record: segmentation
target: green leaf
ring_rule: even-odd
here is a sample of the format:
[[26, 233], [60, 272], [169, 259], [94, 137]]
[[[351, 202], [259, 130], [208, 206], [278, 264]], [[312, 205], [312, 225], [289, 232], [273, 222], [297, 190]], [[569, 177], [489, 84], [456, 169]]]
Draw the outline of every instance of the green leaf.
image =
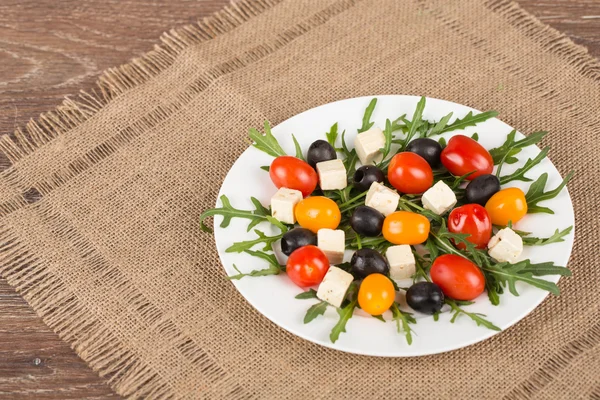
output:
[[473, 140], [478, 141], [479, 139], [479, 135], [476, 133], [474, 133], [471, 137]]
[[384, 133], [385, 141], [384, 147], [380, 149], [383, 155], [381, 165], [380, 163], [380, 168], [383, 169], [382, 167], [386, 162], [386, 158], [390, 152], [393, 138], [392, 132], [391, 121], [388, 119], [386, 119], [385, 129], [383, 133]]
[[510, 175], [499, 177], [500, 183], [502, 186], [514, 180], [518, 180], [526, 182], [530, 182], [532, 179], [525, 177], [525, 173], [532, 169], [532, 168], [540, 163], [547, 155], [550, 149], [549, 147], [545, 147], [535, 158], [527, 160], [524, 166], [518, 169]]
[[355, 298], [342, 308], [338, 308], [337, 311], [339, 316], [339, 320], [333, 328], [330, 334], [330, 339], [333, 344], [338, 340], [341, 333], [346, 332], [346, 325], [349, 320], [352, 316], [357, 304], [357, 299]]
[[439, 316], [440, 312], [437, 312], [433, 314], [433, 318], [436, 323], [439, 319]]
[[265, 135], [263, 135], [257, 130], [251, 127], [249, 131], [249, 136], [251, 140], [255, 142], [253, 146], [262, 151], [274, 157], [282, 156], [286, 155], [286, 154], [279, 144], [276, 139], [271, 132], [271, 128], [268, 121], [265, 121], [264, 125]]
[[358, 131], [358, 133], [361, 133], [370, 129], [374, 124], [375, 123], [370, 121], [370, 120], [373, 113], [376, 105], [377, 103], [377, 98], [373, 98], [370, 102], [365, 111], [364, 116], [363, 114], [362, 126]]
[[317, 297], [317, 292], [313, 289], [312, 288], [307, 291], [305, 291], [294, 297], [297, 299], [316, 299]]
[[442, 148], [445, 147], [446, 147], [446, 139], [443, 137], [441, 137], [438, 141], [438, 142]]
[[232, 207], [228, 198], [224, 194], [220, 198], [223, 206], [207, 210], [202, 213], [200, 217], [201, 230], [205, 232], [212, 232], [212, 229], [205, 224], [205, 219], [211, 216], [218, 215], [223, 216], [223, 220], [220, 225], [221, 228], [225, 228], [229, 226], [232, 218], [242, 218], [249, 219], [252, 221], [249, 226], [248, 231], [258, 223], [267, 220], [267, 216], [271, 216], [269, 210], [262, 206], [256, 207], [260, 202], [254, 198], [250, 198], [256, 208], [254, 211], [242, 210], [236, 209]]
[[426, 97], [421, 97], [419, 101], [413, 114], [412, 120], [410, 122], [408, 127], [409, 127], [408, 133], [407, 133], [405, 138], [401, 141], [400, 146], [400, 151], [404, 150], [408, 144], [412, 139], [415, 135], [418, 129], [421, 125], [423, 121], [422, 120], [422, 116], [426, 103]]
[[328, 303], [323, 301], [320, 301], [309, 308], [304, 318], [304, 324], [306, 324], [310, 322], [316, 318], [320, 315], [323, 315], [326, 310]]
[[326, 132], [326, 138], [328, 142], [331, 146], [335, 148], [337, 146], [335, 145], [338, 135], [338, 124], [336, 121], [331, 127], [329, 132]]
[[342, 159], [347, 172], [347, 177], [349, 178], [353, 176], [355, 172], [355, 167], [358, 160], [358, 156], [355, 149], [349, 150], [346, 144], [345, 139], [345, 130], [342, 134], [342, 152], [346, 158]]
[[448, 132], [459, 129], [463, 129], [470, 126], [474, 126], [489, 119], [496, 117], [499, 114], [495, 111], [488, 111], [479, 114], [473, 115], [473, 112], [469, 112], [464, 118], [455, 120], [453, 123], [449, 124], [439, 132], [440, 134]]
[[564, 240], [563, 238], [569, 234], [572, 230], [574, 226], [570, 226], [560, 232], [559, 229], [556, 229], [553, 235], [547, 238], [527, 237], [522, 237], [523, 243], [524, 245], [533, 246], [540, 245], [544, 245], [554, 243], [563, 242]]
[[548, 173], [543, 173], [530, 187], [525, 197], [528, 205], [528, 213], [535, 213], [542, 212], [551, 214], [555, 213], [548, 208], [538, 206], [538, 203], [547, 200], [554, 198], [560, 193], [574, 175], [574, 171], [571, 171], [555, 189], [545, 192], [544, 192], [548, 177]]
[[393, 319], [396, 323], [398, 333], [404, 332], [407, 343], [410, 345], [412, 344], [412, 330], [409, 324], [413, 324], [417, 323], [411, 313], [404, 312], [399, 309], [398, 305], [395, 301], [391, 308]]
[[283, 237], [283, 233], [273, 236], [267, 236], [262, 232], [258, 230], [253, 230], [258, 236], [258, 238], [246, 241], [238, 242], [233, 243], [230, 247], [225, 250], [225, 252], [230, 253], [239, 253], [251, 249], [255, 246], [259, 244], [264, 244], [263, 251], [268, 251], [272, 250], [272, 244]]
[[515, 141], [516, 130], [512, 130], [507, 136], [507, 138], [502, 146], [490, 150], [495, 165], [499, 164], [504, 158], [506, 163], [511, 164], [516, 162], [516, 158], [511, 158], [522, 150], [521, 149], [540, 142], [547, 132], [541, 131], [534, 132], [519, 141]]
[[297, 140], [293, 134], [292, 133], [292, 137], [294, 142], [296, 154], [295, 156], [300, 159], [304, 161], [305, 161], [305, 159], [303, 155], [302, 150]]
[[548, 272], [566, 274], [570, 273], [557, 268], [552, 268], [548, 265], [538, 266], [531, 264], [530, 260], [524, 260], [514, 264], [506, 263], [488, 263], [481, 268], [490, 275], [500, 284], [504, 287], [508, 287], [510, 292], [515, 296], [519, 296], [515, 285], [517, 281], [520, 281], [549, 292], [556, 295], [560, 293], [557, 285], [552, 282], [537, 278], [533, 275], [535, 274]]
[[285, 267], [281, 266], [278, 262], [273, 254], [268, 254], [261, 252], [248, 250], [244, 252], [267, 261], [269, 265], [269, 267], [265, 269], [258, 270], [254, 270], [248, 273], [241, 273], [234, 264], [234, 267], [238, 273], [237, 275], [229, 276], [228, 279], [233, 280], [238, 280], [248, 276], [251, 277], [255, 277], [273, 275], [277, 275], [284, 270]]
[[372, 316], [372, 317], [381, 321], [385, 323], [386, 322], [382, 315], [376, 315]]
[[[426, 136], [427, 137], [428, 137], [442, 133], [442, 132], [446, 127], [449, 121], [453, 114], [453, 112], [451, 112], [438, 121]], [[443, 138], [439, 139], [443, 141]]]
[[465, 310], [455, 301], [450, 299], [446, 299], [445, 302], [452, 308], [453, 315], [450, 322], [454, 323], [457, 318], [460, 314], [464, 314], [470, 318], [479, 326], [483, 326], [489, 329], [496, 331], [501, 331], [501, 329], [489, 321], [482, 317], [486, 317], [484, 314], [476, 313], [472, 313]]

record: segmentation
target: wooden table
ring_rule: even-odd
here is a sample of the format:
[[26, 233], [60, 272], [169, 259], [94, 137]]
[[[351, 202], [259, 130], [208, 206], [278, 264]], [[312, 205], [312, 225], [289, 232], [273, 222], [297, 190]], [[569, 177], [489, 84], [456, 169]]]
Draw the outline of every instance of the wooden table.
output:
[[[40, 114], [59, 105], [63, 97], [90, 88], [104, 69], [121, 64], [151, 49], [163, 30], [189, 23], [220, 9], [228, 0], [1, 0], [0, 6], [0, 134], [8, 133]], [[60, 399], [117, 397], [95, 373], [63, 342], [47, 327], [5, 281], [0, 279], [0, 398], [45, 398]], [[518, 0], [524, 8], [555, 28], [565, 33], [574, 41], [587, 47], [592, 55], [600, 57], [600, 0]]]

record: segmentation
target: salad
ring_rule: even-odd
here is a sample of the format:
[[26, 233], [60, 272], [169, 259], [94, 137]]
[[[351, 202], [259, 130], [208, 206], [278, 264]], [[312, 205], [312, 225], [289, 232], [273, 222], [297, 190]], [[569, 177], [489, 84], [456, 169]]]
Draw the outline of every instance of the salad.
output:
[[[225, 252], [243, 252], [267, 261], [268, 268], [241, 273], [228, 277], [233, 280], [286, 273], [290, 280], [304, 290], [295, 298], [317, 300], [307, 309], [304, 324], [322, 315], [328, 307], [336, 307], [339, 317], [330, 334], [331, 341], [336, 342], [357, 308], [383, 321], [392, 320], [408, 342], [412, 343], [412, 324], [417, 324], [413, 312], [431, 315], [435, 320], [443, 312], [452, 313], [451, 323], [462, 314], [485, 328], [500, 331], [485, 315], [468, 311], [468, 306], [485, 291], [492, 305], [499, 305], [505, 290], [518, 297], [516, 282], [522, 282], [558, 295], [558, 286], [539, 277], [546, 275], [570, 276], [569, 270], [552, 262], [535, 263], [520, 259], [524, 246], [539, 246], [563, 241], [573, 227], [559, 227], [551, 237], [538, 238], [517, 229], [518, 222], [528, 213], [554, 213], [542, 203], [557, 196], [573, 176], [571, 171], [556, 188], [547, 188], [548, 173], [533, 178], [527, 173], [548, 155], [548, 146], [512, 173], [502, 174], [503, 165], [517, 163], [520, 150], [540, 142], [547, 132], [535, 132], [517, 141], [515, 131], [510, 132], [502, 146], [488, 150], [478, 143], [478, 136], [455, 135], [447, 141], [436, 136], [478, 124], [496, 116], [497, 112], [472, 113], [451, 122], [452, 112], [435, 122], [422, 118], [427, 100], [422, 96], [410, 118], [405, 115], [386, 121], [383, 131], [370, 120], [378, 101], [372, 98], [365, 112], [352, 149], [334, 123], [322, 140], [314, 141], [305, 152], [294, 137], [295, 155], [287, 155], [272, 134], [267, 121], [263, 133], [251, 128], [249, 134], [254, 147], [273, 157], [272, 165], [261, 167], [270, 178], [276, 190], [268, 207], [252, 197], [253, 211], [234, 208], [225, 195], [221, 196], [221, 207], [206, 210], [201, 216], [201, 230], [211, 232], [205, 219], [217, 215], [222, 216], [221, 228], [227, 228], [232, 218], [249, 219], [248, 230], [257, 234], [254, 239], [233, 243]], [[272, 224], [280, 232], [270, 237], [255, 227], [264, 221]], [[527, 192], [510, 185], [513, 181], [532, 182]]]

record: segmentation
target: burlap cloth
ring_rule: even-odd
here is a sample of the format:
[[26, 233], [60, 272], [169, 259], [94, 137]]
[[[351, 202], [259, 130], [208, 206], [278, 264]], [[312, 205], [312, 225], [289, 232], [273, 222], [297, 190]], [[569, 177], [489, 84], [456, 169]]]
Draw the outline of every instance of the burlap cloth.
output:
[[[165, 34], [159, 48], [128, 65], [105, 72], [96, 91], [64, 105], [16, 134], [2, 137], [1, 150], [11, 163], [0, 175], [0, 272], [56, 332], [122, 396], [164, 398], [451, 398], [455, 399], [600, 398], [599, 246], [600, 150], [600, 63], [563, 36], [507, 1], [449, 1], [249, 0], [238, 3], [206, 21]], [[545, 142], [553, 146], [552, 159], [562, 173], [575, 168], [577, 178], [569, 185], [577, 220], [575, 248], [569, 264], [574, 276], [560, 280], [561, 297], [550, 297], [526, 319], [488, 341], [446, 354], [408, 359], [363, 357], [327, 349], [290, 335], [256, 312], [226, 279], [211, 236], [200, 232], [198, 218], [202, 210], [212, 206], [225, 173], [247, 146], [247, 127], [260, 127], [266, 118], [275, 124], [306, 109], [335, 100], [369, 94], [416, 94], [451, 100], [481, 109], [497, 109], [503, 120], [527, 133], [539, 128], [551, 131]]]

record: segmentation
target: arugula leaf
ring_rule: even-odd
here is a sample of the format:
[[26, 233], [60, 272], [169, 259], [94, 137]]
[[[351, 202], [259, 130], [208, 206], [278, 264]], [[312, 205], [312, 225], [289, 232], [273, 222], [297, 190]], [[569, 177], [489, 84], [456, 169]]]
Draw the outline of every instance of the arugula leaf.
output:
[[538, 203], [546, 200], [549, 200], [557, 196], [567, 184], [574, 175], [574, 171], [570, 171], [560, 184], [555, 189], [544, 192], [549, 174], [544, 173], [533, 183], [531, 185], [525, 197], [528, 207], [528, 213], [542, 213], [555, 214], [552, 210], [546, 207], [539, 206]]
[[489, 119], [496, 117], [499, 114], [495, 111], [489, 111], [474, 115], [471, 110], [463, 119], [458, 119], [444, 127], [439, 133], [440, 134], [448, 132], [459, 129], [463, 129], [470, 126], [474, 126]]
[[263, 252], [247, 250], [245, 252], [249, 254], [263, 259], [267, 261], [269, 265], [269, 267], [265, 269], [258, 270], [254, 270], [248, 273], [241, 273], [237, 267], [233, 265], [238, 273], [237, 275], [229, 276], [228, 279], [233, 280], [238, 280], [243, 278], [247, 276], [251, 277], [255, 277], [273, 275], [277, 275], [284, 270], [284, 266], [280, 265], [273, 254], [267, 254]]
[[502, 146], [490, 150], [495, 165], [499, 164], [504, 159], [506, 164], [513, 164], [519, 160], [514, 156], [520, 152], [522, 148], [536, 144], [542, 140], [542, 138], [548, 133], [545, 131], [541, 131], [533, 132], [523, 139], [516, 141], [514, 140], [516, 135], [516, 130], [512, 130], [507, 136], [506, 140]]
[[276, 139], [272, 134], [270, 125], [268, 121], [265, 121], [264, 126], [265, 135], [263, 135], [257, 130], [251, 127], [249, 131], [249, 136], [252, 141], [254, 141], [253, 146], [258, 149], [274, 157], [282, 156], [286, 155], [286, 154], [279, 144]]
[[479, 326], [483, 326], [489, 329], [496, 331], [501, 331], [501, 329], [489, 321], [484, 318], [486, 315], [478, 313], [474, 313], [468, 312], [459, 306], [459, 305], [455, 300], [446, 299], [445, 301], [451, 308], [453, 315], [450, 321], [453, 324], [457, 318], [461, 313], [469, 317]]
[[339, 316], [339, 320], [333, 328], [330, 334], [330, 340], [334, 343], [338, 340], [341, 333], [346, 332], [346, 325], [349, 320], [353, 315], [354, 310], [357, 304], [357, 297], [353, 298], [347, 305], [342, 308], [338, 308], [337, 311]]
[[442, 148], [446, 147], [446, 139], [443, 137], [441, 137], [438, 141], [438, 142]]
[[450, 112], [450, 113], [440, 119], [440, 121], [436, 123], [433, 127], [427, 134], [423, 136], [428, 137], [442, 133], [443, 129], [445, 129], [449, 121], [453, 114], [453, 112]]
[[406, 118], [406, 114], [403, 114], [403, 115], [392, 121], [392, 127], [391, 125], [392, 132], [400, 130], [404, 130], [406, 127], [406, 122], [405, 124]]
[[372, 317], [381, 321], [385, 323], [386, 321], [383, 317], [382, 315], [373, 315]]
[[480, 268], [484, 271], [491, 275], [498, 283], [504, 287], [508, 287], [510, 292], [515, 296], [519, 296], [515, 285], [517, 281], [521, 281], [559, 296], [559, 288], [555, 283], [534, 277], [548, 272], [555, 274], [565, 275], [570, 274], [566, 268], [560, 267], [554, 267], [553, 263], [531, 264], [530, 260], [525, 260], [513, 264], [507, 263], [495, 263], [488, 262]]
[[471, 137], [473, 140], [478, 141], [479, 139], [479, 135], [476, 133], [474, 133]]
[[317, 292], [313, 289], [312, 288], [307, 291], [305, 291], [294, 297], [297, 299], [316, 299], [317, 297]]
[[264, 244], [263, 251], [268, 251], [272, 250], [272, 244], [283, 237], [283, 233], [273, 236], [267, 236], [262, 232], [258, 230], [253, 230], [258, 236], [258, 238], [251, 240], [233, 243], [230, 247], [225, 250], [225, 252], [230, 253], [239, 253], [244, 251], [249, 250], [253, 247], [258, 244]]
[[300, 159], [304, 161], [306, 161], [303, 155], [302, 150], [297, 140], [293, 134], [292, 133], [292, 137], [294, 142], [296, 154], [295, 156]]
[[223, 215], [223, 220], [220, 225], [220, 227], [225, 228], [229, 226], [232, 218], [243, 218], [251, 220], [248, 231], [257, 224], [263, 221], [267, 221], [267, 216], [271, 217], [268, 209], [261, 205], [257, 199], [251, 197], [251, 200], [255, 206], [255, 211], [241, 210], [232, 207], [228, 198], [224, 194], [220, 198], [222, 203], [222, 207], [210, 209], [203, 212], [200, 217], [201, 230], [209, 233], [213, 230], [204, 223], [205, 219], [211, 216], [218, 215]]
[[323, 315], [327, 308], [328, 304], [328, 303], [324, 301], [320, 301], [312, 306], [308, 309], [303, 321], [305, 325], [306, 324], [310, 322], [316, 318], [320, 315]]
[[329, 132], [326, 132], [326, 138], [329, 144], [335, 149], [335, 143], [337, 139], [338, 133], [338, 124], [336, 121], [331, 127]]
[[[502, 186], [513, 180], [518, 180], [528, 182], [532, 181], [532, 179], [525, 177], [525, 173], [532, 169], [536, 165], [540, 163], [547, 155], [551, 147], [546, 147], [533, 159], [528, 159], [523, 167], [518, 169], [510, 175], [499, 177], [500, 183]], [[499, 176], [499, 169], [496, 175]]]
[[358, 133], [361, 133], [370, 129], [374, 124], [375, 123], [370, 121], [370, 120], [373, 113], [376, 105], [377, 103], [377, 98], [373, 98], [370, 102], [365, 111], [364, 116], [363, 114], [362, 126], [358, 131]]
[[404, 332], [407, 343], [410, 345], [412, 344], [412, 330], [408, 324], [416, 324], [416, 320], [414, 318], [411, 313], [401, 311], [398, 306], [398, 305], [395, 301], [391, 308], [393, 319], [396, 323], [398, 333]]
[[265, 171], [268, 172], [270, 171], [270, 166], [262, 166], [259, 168]]
[[382, 152], [382, 160], [378, 167], [382, 170], [385, 170], [392, 159], [385, 160], [390, 152], [393, 139], [391, 120], [386, 119], [386, 123], [384, 132], [385, 142], [384, 147], [379, 150]]
[[345, 130], [342, 133], [342, 149], [341, 147], [342, 152], [345, 156], [343, 162], [347, 172], [347, 177], [349, 178], [353, 176], [355, 172], [355, 167], [358, 160], [358, 156], [355, 149], [349, 150], [346, 144], [345, 139]]
[[412, 118], [408, 125], [409, 130], [405, 138], [400, 141], [400, 147], [399, 151], [403, 151], [415, 135], [417, 132], [417, 130], [421, 125], [423, 123], [422, 116], [426, 103], [426, 97], [421, 97], [417, 105]]
[[[570, 226], [561, 231], [560, 232], [558, 228], [553, 235], [547, 238], [542, 238], [522, 236], [523, 244], [529, 246], [544, 245], [554, 243], [563, 242], [564, 240], [563, 238], [569, 234], [572, 230], [573, 226]], [[515, 233], [519, 234], [516, 230]]]

